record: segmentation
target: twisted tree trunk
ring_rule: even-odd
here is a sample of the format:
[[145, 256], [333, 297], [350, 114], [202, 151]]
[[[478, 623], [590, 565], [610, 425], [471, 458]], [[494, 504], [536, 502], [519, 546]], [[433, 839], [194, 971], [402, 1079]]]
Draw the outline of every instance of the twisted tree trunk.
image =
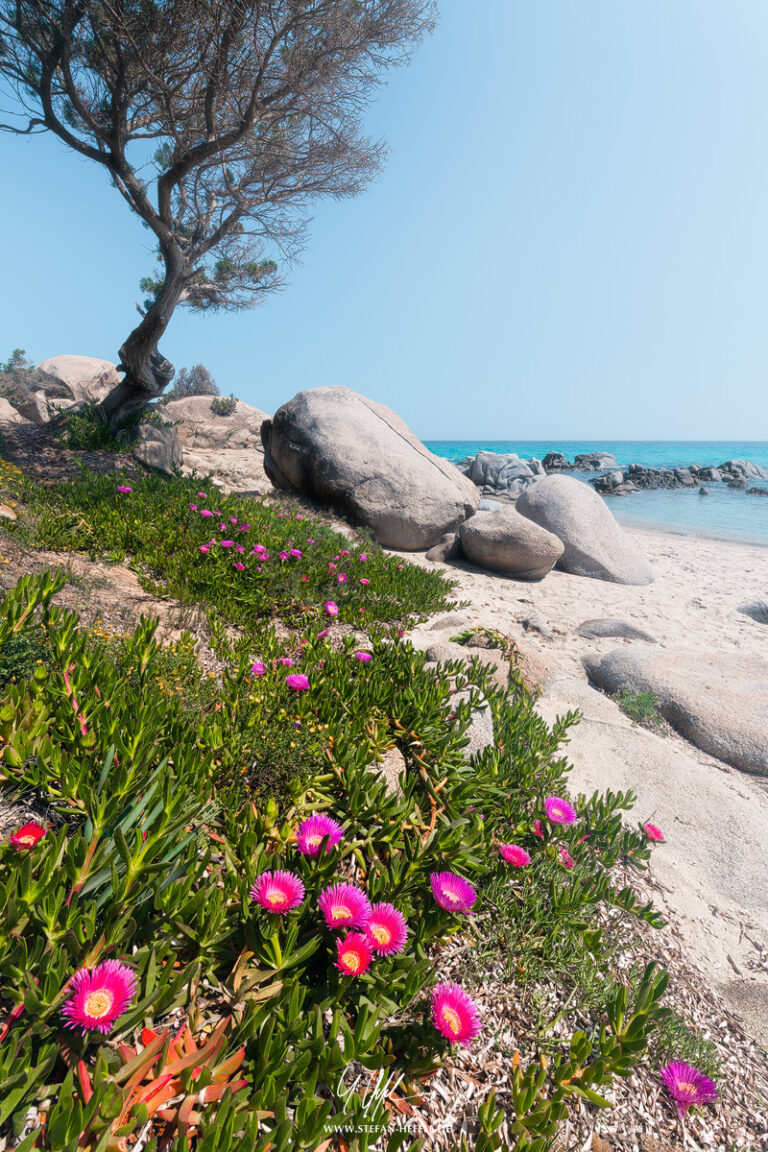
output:
[[163, 284], [154, 301], [138, 325], [131, 333], [120, 349], [118, 369], [124, 372], [124, 378], [104, 399], [98, 407], [109, 427], [117, 429], [136, 418], [149, 404], [163, 393], [175, 374], [174, 366], [158, 351], [158, 345], [183, 294], [187, 269], [183, 255], [177, 250], [164, 253], [166, 272]]

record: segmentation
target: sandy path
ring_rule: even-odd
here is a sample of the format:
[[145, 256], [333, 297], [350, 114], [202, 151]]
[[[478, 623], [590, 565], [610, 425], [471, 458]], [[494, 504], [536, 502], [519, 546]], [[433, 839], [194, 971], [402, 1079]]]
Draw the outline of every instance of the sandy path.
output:
[[[603, 617], [627, 621], [651, 634], [662, 647], [733, 649], [765, 657], [768, 652], [768, 628], [737, 612], [740, 604], [768, 597], [768, 548], [637, 529], [625, 529], [652, 561], [658, 579], [647, 587], [630, 587], [553, 572], [537, 585], [491, 576], [461, 565], [446, 566], [459, 583], [456, 596], [473, 604], [457, 613], [468, 623], [497, 629], [515, 639], [523, 651], [536, 655], [547, 669], [538, 708], [546, 720], [578, 707], [584, 716], [566, 751], [574, 766], [571, 782], [572, 791], [630, 790], [637, 794], [636, 816], [664, 828], [668, 841], [654, 853], [654, 873], [666, 891], [667, 910], [680, 930], [693, 958], [756, 1038], [768, 1044], [768, 781], [740, 773], [673, 734], [658, 735], [633, 725], [610, 699], [588, 686], [581, 660], [585, 654], [607, 652], [630, 642], [608, 638], [590, 641], [575, 634], [584, 620]], [[447, 639], [461, 629], [455, 619], [442, 630], [437, 620], [414, 630], [413, 639], [421, 647]], [[408, 558], [429, 565], [420, 554]]]

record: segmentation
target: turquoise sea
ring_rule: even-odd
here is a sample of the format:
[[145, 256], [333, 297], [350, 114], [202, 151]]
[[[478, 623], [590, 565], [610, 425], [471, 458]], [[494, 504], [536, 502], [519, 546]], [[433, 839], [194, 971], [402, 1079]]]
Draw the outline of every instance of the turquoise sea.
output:
[[[624, 497], [605, 498], [615, 516], [622, 522], [666, 531], [751, 542], [768, 545], [768, 498], [728, 489], [727, 485], [707, 482], [711, 496], [701, 497], [697, 490], [663, 490], [643, 491]], [[503, 453], [516, 453], [522, 458], [542, 458], [550, 451], [561, 451], [570, 461], [579, 453], [605, 451], [613, 453], [620, 467], [635, 463], [653, 467], [674, 467], [692, 464], [716, 466], [732, 459], [747, 459], [768, 470], [768, 441], [532, 441], [425, 441], [427, 447], [436, 454], [451, 460], [459, 460], [476, 455], [481, 450]], [[768, 480], [750, 482], [750, 486], [768, 487]], [[584, 480], [595, 473], [577, 473], [577, 478]]]

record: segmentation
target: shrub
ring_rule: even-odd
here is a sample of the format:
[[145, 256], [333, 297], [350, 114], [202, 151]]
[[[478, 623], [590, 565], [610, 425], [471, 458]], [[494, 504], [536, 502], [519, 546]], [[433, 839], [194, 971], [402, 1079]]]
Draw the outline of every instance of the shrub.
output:
[[77, 451], [104, 451], [121, 452], [138, 438], [136, 424], [122, 428], [118, 436], [110, 427], [101, 414], [96, 401], [89, 401], [77, 410], [63, 413], [60, 436], [63, 442], [69, 449]]
[[213, 414], [224, 417], [230, 416], [235, 411], [237, 404], [237, 400], [232, 394], [228, 397], [217, 397], [212, 400], [210, 407]]
[[634, 723], [651, 729], [663, 725], [663, 718], [658, 708], [659, 701], [654, 692], [648, 691], [637, 694], [625, 689], [613, 695], [613, 699], [617, 702], [620, 708]]
[[183, 367], [179, 370], [174, 380], [173, 388], [166, 392], [160, 400], [164, 404], [174, 400], [184, 399], [195, 396], [209, 396], [218, 397], [220, 388], [206, 367], [200, 364], [196, 364], [190, 369]]

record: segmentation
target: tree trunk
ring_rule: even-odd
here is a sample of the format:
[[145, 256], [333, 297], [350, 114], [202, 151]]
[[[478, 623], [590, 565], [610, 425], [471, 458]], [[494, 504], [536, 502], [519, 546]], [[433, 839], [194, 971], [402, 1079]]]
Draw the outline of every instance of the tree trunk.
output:
[[165, 253], [166, 274], [164, 282], [155, 300], [139, 324], [131, 333], [119, 351], [120, 361], [117, 368], [124, 372], [124, 378], [104, 399], [98, 407], [109, 427], [116, 429], [135, 419], [150, 403], [161, 395], [176, 373], [174, 367], [158, 350], [159, 342], [183, 293], [187, 268], [181, 252]]

